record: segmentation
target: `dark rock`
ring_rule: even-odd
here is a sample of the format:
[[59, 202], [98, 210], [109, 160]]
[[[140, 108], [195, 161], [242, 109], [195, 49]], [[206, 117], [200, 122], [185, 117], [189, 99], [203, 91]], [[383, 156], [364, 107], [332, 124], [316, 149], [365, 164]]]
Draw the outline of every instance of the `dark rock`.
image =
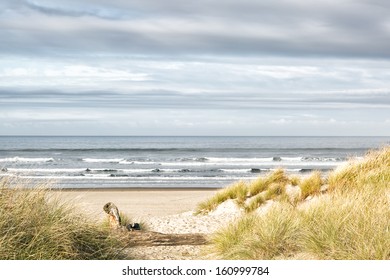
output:
[[88, 168], [84, 171], [89, 172], [90, 172], [92, 171]]
[[118, 172], [118, 170], [114, 169], [105, 169], [101, 171], [105, 172]]
[[110, 174], [110, 177], [129, 177], [129, 175], [125, 174]]
[[152, 172], [160, 172], [162, 171], [158, 168], [154, 169], [153, 168]]
[[141, 230], [140, 224], [138, 223], [134, 223], [132, 224], [128, 224], [126, 227], [128, 231]]
[[255, 168], [251, 168], [251, 171], [249, 172], [254, 173], [260, 173], [261, 171], [261, 169]]
[[190, 172], [192, 170], [188, 169], [182, 169], [178, 172]]
[[2, 168], [1, 171], [4, 172], [8, 172], [8, 169], [6, 168]]
[[282, 161], [282, 158], [280, 157], [273, 157], [273, 161]]
[[300, 169], [300, 171], [298, 172], [303, 173], [308, 173], [313, 171], [313, 169]]

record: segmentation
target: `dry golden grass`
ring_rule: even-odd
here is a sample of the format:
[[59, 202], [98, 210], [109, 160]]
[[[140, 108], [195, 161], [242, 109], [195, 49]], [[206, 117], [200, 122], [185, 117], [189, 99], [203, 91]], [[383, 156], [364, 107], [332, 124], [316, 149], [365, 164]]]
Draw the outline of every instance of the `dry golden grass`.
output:
[[219, 231], [214, 235], [212, 240], [215, 252], [223, 259], [273, 259], [282, 256], [288, 256], [295, 253], [299, 248], [296, 241], [298, 237], [300, 224], [294, 211], [290, 211], [288, 206], [284, 205], [282, 207], [278, 206], [272, 207], [272, 209], [262, 216], [254, 214], [248, 214], [244, 216], [240, 220], [229, 225], [225, 228]]
[[[256, 186], [253, 192], [249, 191], [252, 196], [246, 204], [246, 209], [249, 214], [243, 215], [241, 219], [222, 229], [214, 235], [212, 247], [221, 259], [298, 259], [307, 256], [311, 259], [377, 259], [390, 260], [390, 147], [386, 147], [381, 150], [368, 153], [363, 160], [349, 162], [347, 166], [342, 167], [332, 172], [327, 179], [322, 179], [318, 171], [303, 179], [282, 179], [278, 182], [263, 178], [256, 180]], [[301, 199], [292, 204], [285, 191], [287, 182], [293, 185], [298, 184], [301, 190]], [[271, 209], [260, 215], [249, 213], [261, 206], [268, 198], [278, 202]], [[325, 183], [329, 184], [329, 192], [325, 195], [320, 195], [321, 185]], [[316, 201], [302, 202], [303, 198], [318, 194]]]
[[388, 196], [384, 196], [379, 193], [363, 192], [359, 191], [348, 194], [334, 193], [329, 196], [323, 196], [309, 207], [300, 209], [284, 203], [279, 203], [263, 215], [249, 214], [245, 215], [239, 220], [218, 231], [213, 237], [213, 248], [219, 257], [223, 259], [282, 259], [297, 258], [296, 256], [309, 256], [316, 259], [356, 259], [360, 260], [379, 259], [386, 260], [390, 259], [390, 213], [389, 209], [390, 203]]
[[195, 213], [202, 214], [212, 211], [219, 205], [225, 201], [229, 199], [236, 199], [237, 204], [242, 206], [245, 201], [247, 197], [248, 187], [246, 181], [239, 181], [223, 189], [216, 193], [216, 195], [205, 201], [199, 204]]
[[247, 212], [251, 212], [255, 210], [261, 206], [266, 202], [266, 200], [263, 193], [258, 193], [258, 194], [250, 198], [248, 203], [245, 206], [245, 211]]
[[372, 188], [388, 188], [390, 183], [390, 145], [377, 151], [371, 151], [361, 160], [351, 160], [347, 165], [340, 168], [331, 173], [328, 179], [329, 190], [333, 190], [340, 189], [338, 190], [348, 191], [352, 189], [364, 188], [368, 185]]
[[299, 184], [301, 191], [301, 199], [305, 199], [309, 196], [319, 194], [323, 181], [321, 177], [321, 173], [319, 171], [315, 171], [309, 176], [301, 180], [300, 184]]
[[389, 197], [369, 189], [351, 191], [347, 193], [336, 192], [331, 194], [330, 197], [320, 199], [318, 202], [302, 212], [302, 233], [301, 242], [304, 246], [304, 250], [320, 259], [356, 259], [360, 260], [367, 259], [390, 259], [390, 201]]
[[[263, 177], [261, 177], [251, 182], [239, 181], [221, 190], [214, 196], [198, 205], [196, 213], [207, 213], [215, 209], [220, 204], [229, 199], [235, 199], [237, 204], [248, 211], [254, 210], [256, 205], [260, 206], [261, 197], [257, 195], [265, 191], [264, 200], [268, 200], [281, 195], [285, 192], [285, 187], [288, 182], [289, 184], [289, 179], [284, 170], [278, 169]], [[246, 202], [257, 196], [257, 198], [252, 200], [253, 202], [248, 206]]]
[[75, 210], [74, 206], [69, 203], [64, 203], [54, 197], [47, 186], [36, 186], [27, 189], [23, 182], [1, 180], [0, 187], [0, 259], [32, 259], [36, 260], [41, 259], [53, 260], [58, 259], [75, 259], [79, 260], [94, 259], [117, 259], [125, 257], [120, 252], [121, 242], [108, 231], [88, 219]]
[[266, 190], [268, 186], [268, 182], [267, 182], [266, 178], [262, 177], [258, 177], [257, 179], [252, 181], [249, 186], [248, 188], [248, 192], [249, 196], [255, 196], [260, 193]]

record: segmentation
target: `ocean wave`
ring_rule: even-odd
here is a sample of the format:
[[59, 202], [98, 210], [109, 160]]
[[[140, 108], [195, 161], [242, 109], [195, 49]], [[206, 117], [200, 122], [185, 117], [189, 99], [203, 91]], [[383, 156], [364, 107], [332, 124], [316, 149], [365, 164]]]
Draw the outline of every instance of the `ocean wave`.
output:
[[[302, 157], [282, 157], [284, 156], [280, 157], [280, 160], [283, 161], [293, 161], [297, 162], [302, 160]], [[275, 160], [273, 161], [278, 161], [274, 159], [278, 158], [277, 157], [272, 158]]]
[[37, 163], [42, 162], [54, 162], [54, 158], [32, 158], [18, 157], [14, 157], [12, 158], [6, 158], [0, 159], [0, 162], [33, 162]]
[[190, 158], [186, 157], [188, 158], [176, 158], [175, 161], [182, 162], [205, 162], [209, 161], [209, 159], [205, 157], [196, 157]]
[[154, 165], [177, 166], [192, 166], [215, 165], [240, 165], [271, 164], [283, 164], [310, 163], [325, 162], [323, 163], [332, 162], [342, 162], [348, 159], [341, 157], [295, 157], [275, 156], [273, 157], [251, 158], [237, 158], [231, 157], [227, 158], [217, 157], [204, 157], [182, 158], [178, 158], [171, 160], [160, 162], [151, 159], [139, 160], [132, 160], [121, 158], [83, 158], [82, 161], [89, 163], [115, 163], [125, 165]]
[[313, 161], [330, 162], [340, 162], [348, 160], [346, 159], [348, 158], [340, 157], [302, 157], [302, 161]]
[[231, 158], [233, 157], [228, 158], [210, 157], [207, 159], [212, 163], [242, 163], [247, 163], [266, 162], [272, 162], [273, 160], [273, 158], [271, 157], [257, 158]]
[[111, 158], [107, 159], [99, 158], [83, 158], [82, 160], [83, 162], [92, 163], [115, 163], [125, 165], [148, 165], [159, 164], [159, 163], [151, 161], [145, 160], [147, 161], [135, 161], [129, 160], [122, 158]]
[[152, 161], [147, 160], [143, 161], [135, 161], [127, 160], [123, 160], [117, 163], [120, 163], [118, 164], [127, 165], [160, 165], [160, 163]]
[[219, 169], [223, 172], [228, 173], [245, 173], [250, 172], [251, 169]]
[[51, 168], [7, 168], [7, 171], [13, 173], [77, 173], [85, 171], [85, 169], [81, 168], [59, 168], [55, 169]]
[[83, 158], [82, 161], [90, 163], [118, 163], [125, 160], [126, 159], [120, 158], [103, 159], [99, 158]]

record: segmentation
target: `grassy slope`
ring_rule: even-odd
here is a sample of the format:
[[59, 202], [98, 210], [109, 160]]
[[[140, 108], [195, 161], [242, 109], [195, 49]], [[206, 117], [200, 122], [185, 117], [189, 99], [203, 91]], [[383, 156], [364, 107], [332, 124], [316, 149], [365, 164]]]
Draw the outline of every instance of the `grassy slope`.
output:
[[[370, 152], [362, 161], [352, 161], [346, 165], [332, 172], [327, 179], [323, 180], [317, 171], [304, 179], [288, 178], [280, 169], [264, 178], [260, 178], [255, 181], [240, 185], [245, 185], [247, 202], [237, 199], [242, 207], [247, 208], [247, 214], [237, 221], [216, 233], [213, 237], [213, 248], [220, 258], [227, 259], [275, 259], [298, 258], [331, 259], [390, 259], [390, 147], [386, 147], [379, 151]], [[218, 193], [217, 196], [200, 205], [198, 212], [202, 213], [210, 211], [223, 201], [230, 198], [235, 199], [242, 195], [243, 190], [238, 190], [236, 184]], [[258, 215], [254, 211], [268, 199], [272, 199], [277, 202], [266, 214]], [[298, 184], [300, 189], [300, 196], [296, 197], [294, 204], [285, 191], [288, 184], [293, 185]], [[326, 194], [321, 194], [320, 190], [324, 184], [328, 184], [328, 190]], [[310, 196], [316, 196], [315, 201], [309, 202], [305, 200]]]
[[0, 186], [0, 259], [48, 259], [52, 260], [59, 259], [77, 259], [81, 260], [94, 259], [117, 259], [122, 258], [118, 249], [121, 245], [119, 239], [113, 236], [110, 231], [91, 221], [76, 211], [69, 203], [65, 204], [54, 198], [45, 186], [27, 189], [21, 183], [2, 180]]

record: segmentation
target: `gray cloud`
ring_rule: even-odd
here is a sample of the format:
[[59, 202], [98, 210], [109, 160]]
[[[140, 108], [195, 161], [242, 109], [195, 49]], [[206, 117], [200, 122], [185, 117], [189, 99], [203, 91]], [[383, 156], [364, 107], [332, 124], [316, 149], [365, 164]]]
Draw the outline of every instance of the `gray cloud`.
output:
[[312, 5], [304, 5], [299, 1], [222, 1], [198, 1], [191, 3], [171, 0], [161, 3], [157, 1], [116, 1], [112, 4], [106, 1], [83, 1], [82, 5], [77, 1], [71, 1], [66, 5], [61, 1], [18, 1], [19, 5], [9, 4], [12, 8], [3, 16], [0, 35], [2, 46], [1, 51], [5, 53], [75, 54], [117, 52], [122, 54], [143, 55], [258, 55], [262, 54], [308, 56], [390, 57], [390, 24], [388, 20], [390, 13], [388, 6], [385, 2], [362, 2], [318, 1]]
[[286, 93], [270, 94], [262, 94], [246, 93], [234, 94], [230, 92], [217, 94], [208, 92], [184, 93], [160, 90], [158, 91], [111, 92], [99, 91], [67, 92], [56, 90], [23, 91], [12, 89], [0, 90], [0, 108], [52, 108], [110, 108], [133, 109], [170, 109], [193, 110], [205, 109], [212, 110], [300, 110], [315, 109], [317, 110], [369, 108], [385, 108], [390, 109], [390, 91], [377, 93], [369, 92], [357, 96], [352, 94], [340, 94], [334, 93], [327, 95], [316, 95], [311, 93], [297, 94]]
[[251, 135], [256, 134], [387, 134], [390, 129], [389, 109], [390, 105], [390, 4], [383, 0], [321, 0], [311, 3], [295, 0], [264, 1], [246, 0], [207, 0], [191, 1], [169, 0], [160, 1], [98, 0], [2, 0], [0, 6], [0, 134], [33, 134], [42, 131], [55, 134], [100, 134], [107, 131], [117, 135], [124, 131], [135, 131], [140, 134], [219, 134]]

